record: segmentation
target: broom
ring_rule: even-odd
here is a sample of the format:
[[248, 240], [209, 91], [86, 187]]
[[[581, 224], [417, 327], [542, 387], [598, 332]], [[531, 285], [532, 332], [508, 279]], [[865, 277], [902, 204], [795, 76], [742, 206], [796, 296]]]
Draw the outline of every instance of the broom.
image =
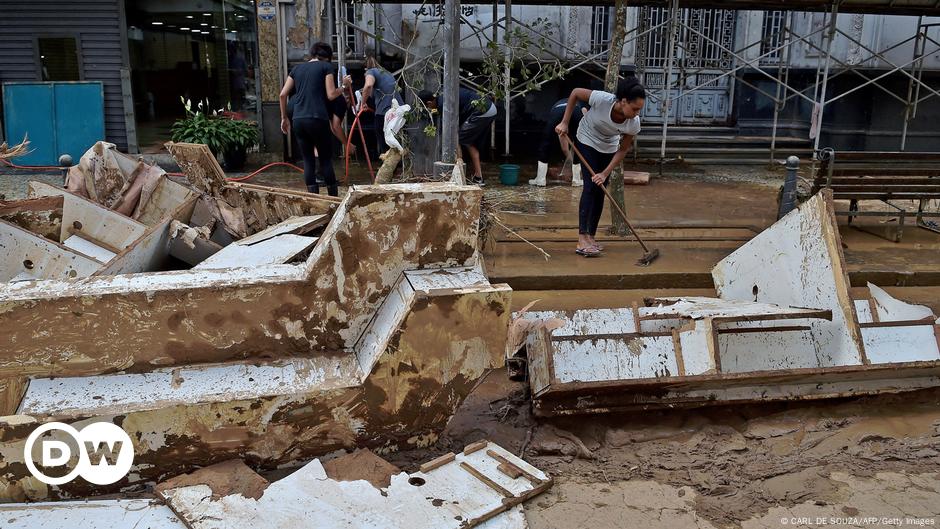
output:
[[[625, 213], [603, 184], [598, 184], [606, 196], [622, 218], [639, 244], [640, 244], [645, 253], [636, 263], [637, 266], [648, 266], [660, 256], [660, 252], [658, 248], [650, 250], [637, 233], [631, 224]], [[590, 176], [593, 178], [596, 174], [593, 169], [576, 146], [575, 143], [568, 138], [569, 144], [575, 153], [587, 169]]]

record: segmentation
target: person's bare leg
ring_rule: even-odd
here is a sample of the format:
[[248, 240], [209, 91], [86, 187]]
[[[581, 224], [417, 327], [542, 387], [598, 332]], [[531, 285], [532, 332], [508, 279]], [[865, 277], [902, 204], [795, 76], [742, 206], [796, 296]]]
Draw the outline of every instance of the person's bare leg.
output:
[[478, 176], [482, 178], [482, 171], [480, 157], [480, 153], [476, 146], [472, 145], [467, 145], [468, 152], [469, 152], [473, 168], [473, 176]]
[[579, 234], [578, 249], [586, 249], [592, 247], [593, 244], [590, 235], [586, 234]]

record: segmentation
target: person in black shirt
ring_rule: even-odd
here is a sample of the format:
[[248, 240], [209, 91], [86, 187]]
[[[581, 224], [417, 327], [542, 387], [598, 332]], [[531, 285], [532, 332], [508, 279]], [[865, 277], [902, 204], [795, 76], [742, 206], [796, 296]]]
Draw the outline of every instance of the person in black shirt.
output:
[[[332, 56], [332, 49], [328, 44], [320, 42], [313, 45], [311, 51], [312, 59], [295, 67], [288, 77], [280, 93], [281, 129], [284, 134], [289, 134], [291, 130], [296, 137], [304, 160], [304, 177], [308, 192], [319, 193], [319, 186], [316, 179], [316, 149], [320, 158], [321, 172], [327, 185], [329, 195], [338, 196], [338, 187], [332, 164], [331, 114], [329, 108], [330, 102], [343, 95], [343, 89], [336, 87], [334, 68], [330, 60]], [[291, 121], [287, 117], [287, 100], [293, 94], [293, 115]], [[343, 79], [344, 88], [351, 86], [351, 77], [347, 76]]]
[[[458, 140], [461, 147], [466, 147], [471, 157], [473, 174], [469, 180], [470, 183], [481, 185], [484, 183], [479, 152], [485, 141], [491, 124], [495, 120], [497, 112], [496, 107], [491, 98], [478, 94], [476, 91], [461, 87], [458, 96], [459, 100], [458, 105], [459, 135]], [[429, 110], [436, 110], [442, 107], [442, 96], [436, 96], [428, 90], [423, 90], [418, 93], [418, 97]]]

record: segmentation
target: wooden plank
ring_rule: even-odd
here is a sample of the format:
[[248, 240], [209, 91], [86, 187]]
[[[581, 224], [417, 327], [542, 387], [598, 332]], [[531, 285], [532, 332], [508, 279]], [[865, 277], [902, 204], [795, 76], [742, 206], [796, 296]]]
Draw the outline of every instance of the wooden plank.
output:
[[247, 237], [238, 240], [237, 243], [243, 246], [255, 244], [283, 234], [303, 234], [325, 224], [329, 220], [327, 215], [315, 215], [311, 216], [299, 216], [291, 217], [286, 220]]
[[460, 467], [492, 489], [496, 491], [507, 498], [513, 498], [514, 494], [507, 489], [503, 487], [465, 461], [460, 462]]
[[515, 479], [519, 476], [523, 476], [534, 485], [539, 485], [543, 483], [543, 481], [514, 463], [502, 455], [491, 449], [486, 450], [486, 454], [495, 459], [501, 463], [500, 467], [505, 466], [511, 468], [516, 475], [513, 479]]
[[453, 452], [451, 452], [438, 457], [431, 461], [424, 463], [419, 467], [419, 471], [423, 473], [427, 473], [439, 467], [451, 462], [455, 460], [456, 456]]
[[79, 231], [73, 231], [73, 233], [63, 241], [63, 246], [90, 257], [103, 264], [111, 260], [119, 252], [111, 250], [109, 245], [96, 241]]
[[682, 351], [681, 343], [678, 330], [677, 329], [672, 331], [672, 335], [673, 345], [675, 352], [676, 362], [677, 364], [678, 376], [685, 376], [686, 374], [685, 366]]
[[242, 246], [236, 242], [227, 246], [193, 268], [202, 270], [207, 269], [250, 267], [268, 264], [281, 264], [285, 263], [298, 254], [304, 251], [316, 243], [317, 238], [287, 234], [282, 235], [248, 246]]
[[135, 499], [82, 500], [74, 501], [0, 504], [0, 519], [4, 521], [3, 529], [127, 529], [131, 528], [150, 529], [186, 529], [186, 526], [169, 507], [151, 499], [141, 498]]
[[486, 440], [482, 440], [470, 444], [466, 446], [463, 451], [463, 455], [468, 455], [487, 447], [488, 442]]
[[215, 197], [221, 197], [221, 192], [227, 183], [224, 172], [216, 159], [206, 145], [168, 142], [165, 146], [177, 163], [191, 185], [202, 193]]

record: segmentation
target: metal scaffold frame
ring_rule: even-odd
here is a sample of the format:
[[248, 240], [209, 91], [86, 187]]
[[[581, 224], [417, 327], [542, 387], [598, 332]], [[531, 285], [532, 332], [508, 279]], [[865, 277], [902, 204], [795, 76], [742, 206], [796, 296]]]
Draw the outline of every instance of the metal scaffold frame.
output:
[[[762, 31], [760, 39], [730, 46], [720, 42], [691, 24], [681, 14], [683, 9], [680, 0], [669, 0], [668, 15], [659, 22], [642, 29], [639, 24], [626, 31], [624, 46], [666, 28], [669, 32], [664, 81], [660, 89], [647, 89], [647, 99], [663, 104], [659, 161], [665, 163], [671, 110], [679, 105], [680, 100], [727, 77], [734, 83], [741, 83], [770, 99], [774, 107], [769, 162], [775, 163], [779, 117], [790, 100], [801, 99], [813, 107], [813, 116], [810, 134], [815, 152], [819, 151], [825, 109], [844, 97], [871, 85], [903, 104], [905, 109], [899, 151], [906, 150], [909, 123], [916, 117], [919, 104], [931, 97], [940, 96], [940, 92], [923, 81], [924, 57], [940, 51], [940, 42], [928, 35], [926, 30], [940, 23], [924, 24], [923, 15], [919, 17], [915, 34], [880, 50], [872, 49], [856, 37], [838, 28], [839, 2], [831, 3], [822, 25], [801, 36], [794, 28], [793, 11], [783, 11], [782, 24], [770, 31]], [[458, 82], [479, 90], [481, 86], [459, 73], [459, 47], [465, 40], [476, 39], [484, 46], [494, 42], [506, 49], [509, 45], [497, 41], [499, 30], [509, 36], [514, 25], [524, 28], [560, 49], [560, 53], [550, 49], [540, 50], [550, 58], [564, 62], [564, 73], [580, 70], [597, 79], [601, 79], [586, 66], [607, 67], [601, 60], [607, 52], [585, 53], [572, 48], [560, 40], [513, 16], [511, 0], [505, 1], [503, 15], [499, 16], [499, 2], [493, 2], [493, 21], [479, 26], [460, 14], [460, 0], [444, 0], [444, 14], [452, 13], [460, 19], [449, 28], [445, 20], [445, 45], [420, 56], [398, 43], [382, 39], [381, 43], [405, 54], [407, 64], [392, 74], [398, 76], [413, 68], [449, 55], [452, 61], [445, 61], [444, 78], [445, 100], [456, 98]], [[731, 66], [702, 82], [688, 86], [679, 86], [673, 79], [686, 79], [705, 68], [687, 69], [676, 58], [683, 45], [677, 37], [680, 31], [694, 36], [731, 58]], [[793, 48], [798, 43], [819, 52], [814, 83], [801, 87], [794, 86], [790, 77]], [[335, 0], [337, 8], [336, 28], [338, 44], [346, 41], [346, 30], [351, 29], [373, 39], [381, 39], [375, 32], [346, 19], [341, 0]], [[548, 79], [537, 82], [534, 88], [522, 82], [513, 86], [508, 64], [504, 77], [504, 112], [509, 115], [511, 101], [547, 83]], [[840, 37], [869, 55], [851, 64], [833, 56], [833, 43]], [[830, 81], [848, 73], [860, 76], [864, 82], [837, 93], [830, 93]], [[906, 98], [899, 95], [881, 83], [894, 74], [900, 74], [908, 80]], [[887, 59], [888, 52], [913, 42], [913, 58], [898, 64]], [[757, 74], [775, 84], [772, 92], [759, 87], [744, 78], [743, 73]], [[887, 66], [872, 77], [862, 65], [875, 58]], [[506, 118], [504, 129], [504, 154], [510, 153], [510, 120]], [[460, 37], [459, 22], [471, 28], [472, 34]], [[767, 65], [761, 61], [768, 57], [780, 57], [776, 65]], [[761, 50], [757, 56], [746, 57], [754, 46]], [[444, 121], [453, 124], [456, 131], [456, 115]], [[821, 43], [813, 42], [816, 36], [821, 36]], [[376, 6], [387, 2], [369, 2]]]

